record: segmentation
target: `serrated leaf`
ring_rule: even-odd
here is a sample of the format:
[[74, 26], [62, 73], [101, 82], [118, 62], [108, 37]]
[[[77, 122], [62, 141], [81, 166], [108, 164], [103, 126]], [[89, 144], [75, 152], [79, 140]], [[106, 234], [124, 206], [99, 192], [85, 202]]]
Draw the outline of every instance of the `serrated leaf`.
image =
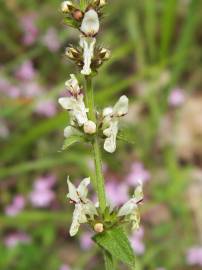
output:
[[114, 228], [110, 230], [108, 230], [102, 233], [98, 234], [93, 237], [93, 240], [101, 247], [106, 251], [108, 252], [114, 257], [118, 260], [132, 267], [134, 267], [135, 263], [135, 256], [133, 250], [129, 241], [124, 231], [121, 227], [117, 227], [119, 228]]
[[62, 150], [66, 150], [68, 148], [72, 145], [79, 142], [84, 142], [85, 140], [85, 138], [80, 135], [73, 135], [65, 139], [64, 143], [62, 147]]

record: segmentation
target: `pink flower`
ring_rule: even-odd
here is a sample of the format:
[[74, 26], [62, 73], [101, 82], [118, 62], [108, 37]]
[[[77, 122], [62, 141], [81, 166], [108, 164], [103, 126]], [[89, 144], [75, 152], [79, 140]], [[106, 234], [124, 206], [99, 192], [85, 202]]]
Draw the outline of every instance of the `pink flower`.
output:
[[168, 102], [170, 106], [177, 107], [183, 104], [181, 103], [184, 103], [185, 99], [185, 95], [182, 89], [178, 88], [176, 88], [172, 90], [168, 98]]
[[11, 233], [6, 236], [4, 240], [4, 244], [9, 248], [12, 248], [20, 244], [29, 244], [31, 242], [31, 238], [25, 233], [21, 232], [14, 232], [16, 233]]
[[55, 175], [49, 174], [51, 175], [44, 176], [37, 179], [34, 183], [34, 189], [39, 190], [45, 190], [50, 189], [54, 186], [56, 182], [56, 178]]
[[202, 266], [202, 245], [201, 247], [199, 246], [195, 246], [197, 247], [193, 247], [188, 250], [187, 255], [187, 263], [190, 265], [195, 265]]
[[126, 176], [126, 180], [128, 184], [133, 186], [137, 186], [139, 183], [140, 182], [144, 183], [150, 180], [150, 173], [145, 169], [143, 164], [139, 162], [135, 162], [134, 164], [133, 162], [130, 173]]
[[37, 105], [35, 109], [35, 112], [40, 115], [47, 117], [51, 117], [55, 115], [57, 111], [56, 104], [51, 100], [44, 100], [40, 101]]
[[14, 85], [10, 85], [7, 89], [6, 93], [9, 97], [13, 98], [17, 98], [21, 95], [21, 91], [19, 87]]
[[67, 265], [62, 265], [59, 270], [70, 270], [70, 267]]
[[32, 61], [28, 60], [26, 60], [19, 68], [16, 72], [15, 75], [18, 79], [23, 80], [31, 80], [35, 77], [36, 73], [35, 69], [34, 69]]
[[145, 246], [143, 242], [144, 233], [144, 229], [141, 227], [140, 226], [139, 230], [135, 231], [131, 237], [130, 239], [131, 241], [132, 246], [134, 250], [137, 255], [142, 255], [145, 251]]
[[25, 198], [23, 196], [19, 195], [15, 196], [11, 204], [6, 207], [5, 209], [5, 213], [10, 216], [14, 216], [18, 214], [24, 209], [25, 205]]
[[116, 181], [112, 180], [106, 183], [106, 188], [107, 194], [109, 201], [110, 202], [112, 206], [117, 206], [122, 204], [126, 202], [124, 201], [127, 201], [129, 197], [128, 194], [128, 188], [126, 184], [124, 183], [119, 183]]
[[42, 88], [36, 81], [32, 81], [30, 82], [25, 82], [22, 84], [21, 85], [22, 93], [24, 97], [31, 98], [39, 96], [42, 92]]
[[37, 207], [42, 208], [50, 206], [51, 202], [55, 199], [55, 194], [51, 189], [55, 183], [55, 176], [51, 175], [48, 175], [48, 176], [37, 179], [34, 184], [34, 188], [29, 197], [31, 202], [33, 206]]
[[23, 30], [24, 34], [23, 39], [23, 44], [27, 45], [27, 46], [31, 45], [36, 41], [38, 34], [38, 30], [36, 24], [36, 14], [34, 13], [30, 13], [32, 14], [27, 14], [22, 17], [21, 20], [21, 26]]
[[83, 250], [87, 250], [91, 248], [92, 246], [92, 242], [93, 244], [91, 237], [92, 239], [92, 233], [88, 232], [87, 232], [83, 234], [82, 235], [80, 238], [80, 245]]
[[44, 36], [42, 40], [42, 42], [51, 52], [55, 52], [59, 50], [60, 46], [60, 43], [58, 34], [55, 28], [49, 28]]

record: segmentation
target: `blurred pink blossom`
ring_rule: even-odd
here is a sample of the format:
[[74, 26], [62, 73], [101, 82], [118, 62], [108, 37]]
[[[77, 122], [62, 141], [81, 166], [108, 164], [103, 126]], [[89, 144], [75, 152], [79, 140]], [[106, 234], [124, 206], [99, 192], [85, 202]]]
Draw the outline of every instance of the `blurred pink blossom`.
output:
[[25, 199], [22, 195], [18, 195], [14, 197], [12, 203], [5, 208], [5, 211], [6, 215], [13, 216], [17, 215], [18, 214], [24, 209], [25, 205]]
[[137, 231], [136, 230], [130, 238], [132, 246], [134, 250], [137, 255], [142, 255], [145, 251], [145, 246], [143, 242], [144, 232], [144, 230], [141, 226]]
[[187, 252], [187, 263], [190, 265], [195, 265], [202, 266], [202, 246], [198, 246], [190, 248]]
[[51, 100], [41, 100], [36, 106], [35, 111], [37, 114], [47, 117], [51, 117], [55, 115], [57, 111], [57, 108], [55, 102]]
[[24, 33], [23, 40], [22, 39], [23, 44], [27, 45], [28, 46], [33, 44], [36, 40], [38, 36], [38, 30], [36, 24], [36, 14], [34, 13], [29, 13], [31, 14], [27, 14], [23, 16], [22, 15], [21, 22], [21, 26]]
[[119, 183], [116, 181], [112, 179], [112, 180], [107, 182], [106, 185], [106, 192], [107, 190], [108, 199], [112, 206], [116, 206], [120, 205], [124, 203], [128, 200], [129, 196], [128, 195], [128, 187], [126, 183]]
[[6, 236], [4, 240], [4, 244], [9, 248], [12, 248], [20, 244], [29, 244], [31, 241], [31, 239], [26, 233], [22, 232], [14, 232], [16, 233], [11, 233]]
[[59, 270], [70, 270], [70, 267], [67, 265], [62, 265]]
[[26, 60], [18, 69], [15, 73], [16, 78], [20, 79], [21, 80], [31, 80], [35, 77], [36, 73], [36, 71], [33, 66], [33, 64], [31, 60]]
[[93, 243], [91, 237], [92, 239], [92, 233], [88, 232], [85, 232], [85, 233], [81, 235], [80, 240], [80, 245], [83, 250], [87, 250], [91, 248]]
[[42, 39], [42, 43], [52, 52], [55, 52], [59, 50], [60, 46], [60, 42], [58, 34], [56, 30], [57, 29], [50, 27], [52, 28], [49, 28], [45, 34]]
[[150, 175], [149, 171], [148, 171], [145, 169], [143, 164], [139, 162], [134, 162], [131, 167], [131, 171], [129, 173], [126, 177], [126, 182], [130, 185], [135, 186], [139, 184], [139, 182], [145, 183], [145, 182], [149, 181], [151, 176]]
[[56, 182], [56, 178], [55, 175], [50, 174], [45, 176], [44, 176], [37, 179], [34, 183], [34, 189], [41, 190], [45, 190], [50, 189], [54, 186]]
[[168, 98], [168, 102], [170, 106], [176, 107], [182, 105], [184, 103], [185, 99], [185, 94], [182, 89], [178, 88], [176, 88], [172, 90]]
[[33, 191], [30, 194], [30, 200], [33, 206], [41, 208], [48, 207], [54, 199], [55, 198], [55, 194], [51, 189], [55, 183], [56, 180], [55, 177], [56, 176], [50, 175], [43, 177], [37, 179], [34, 183]]
[[21, 95], [21, 91], [19, 87], [14, 85], [10, 85], [6, 90], [6, 93], [9, 97], [13, 98], [17, 98]]
[[157, 270], [167, 270], [165, 268], [161, 267], [157, 268], [155, 269]]
[[33, 81], [29, 82], [23, 82], [25, 83], [21, 84], [22, 94], [24, 97], [31, 98], [39, 96], [42, 92], [43, 90], [42, 88], [37, 81]]

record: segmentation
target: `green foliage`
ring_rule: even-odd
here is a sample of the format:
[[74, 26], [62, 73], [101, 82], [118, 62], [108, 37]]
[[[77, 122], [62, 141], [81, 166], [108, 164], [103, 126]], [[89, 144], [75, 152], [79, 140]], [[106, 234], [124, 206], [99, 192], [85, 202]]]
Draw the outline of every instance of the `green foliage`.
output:
[[[112, 267], [113, 265], [112, 261], [113, 263], [112, 257], [114, 257], [118, 260], [128, 265], [133, 269], [135, 265], [135, 256], [133, 250], [127, 237], [124, 231], [121, 227], [116, 227], [99, 234], [95, 235], [93, 238], [93, 240], [107, 252], [108, 252], [106, 256], [107, 264], [108, 267]], [[111, 256], [108, 254], [110, 252]]]
[[65, 150], [74, 144], [79, 142], [82, 143], [80, 142], [85, 142], [85, 137], [81, 135], [73, 135], [65, 139], [64, 143], [62, 147], [62, 150]]

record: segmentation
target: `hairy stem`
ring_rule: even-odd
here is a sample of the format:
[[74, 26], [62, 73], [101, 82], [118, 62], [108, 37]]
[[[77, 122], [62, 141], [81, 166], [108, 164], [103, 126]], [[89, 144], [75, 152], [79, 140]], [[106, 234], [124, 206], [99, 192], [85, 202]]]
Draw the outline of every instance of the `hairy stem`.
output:
[[[102, 161], [100, 147], [98, 137], [96, 133], [92, 145], [93, 147], [94, 159], [96, 178], [97, 193], [98, 195], [99, 203], [101, 211], [104, 212], [104, 211], [106, 207], [106, 196], [105, 192], [104, 179], [102, 171]], [[94, 103], [94, 95], [92, 82], [92, 78], [86, 76], [86, 102], [89, 109], [89, 119], [96, 123], [96, 115]]]

